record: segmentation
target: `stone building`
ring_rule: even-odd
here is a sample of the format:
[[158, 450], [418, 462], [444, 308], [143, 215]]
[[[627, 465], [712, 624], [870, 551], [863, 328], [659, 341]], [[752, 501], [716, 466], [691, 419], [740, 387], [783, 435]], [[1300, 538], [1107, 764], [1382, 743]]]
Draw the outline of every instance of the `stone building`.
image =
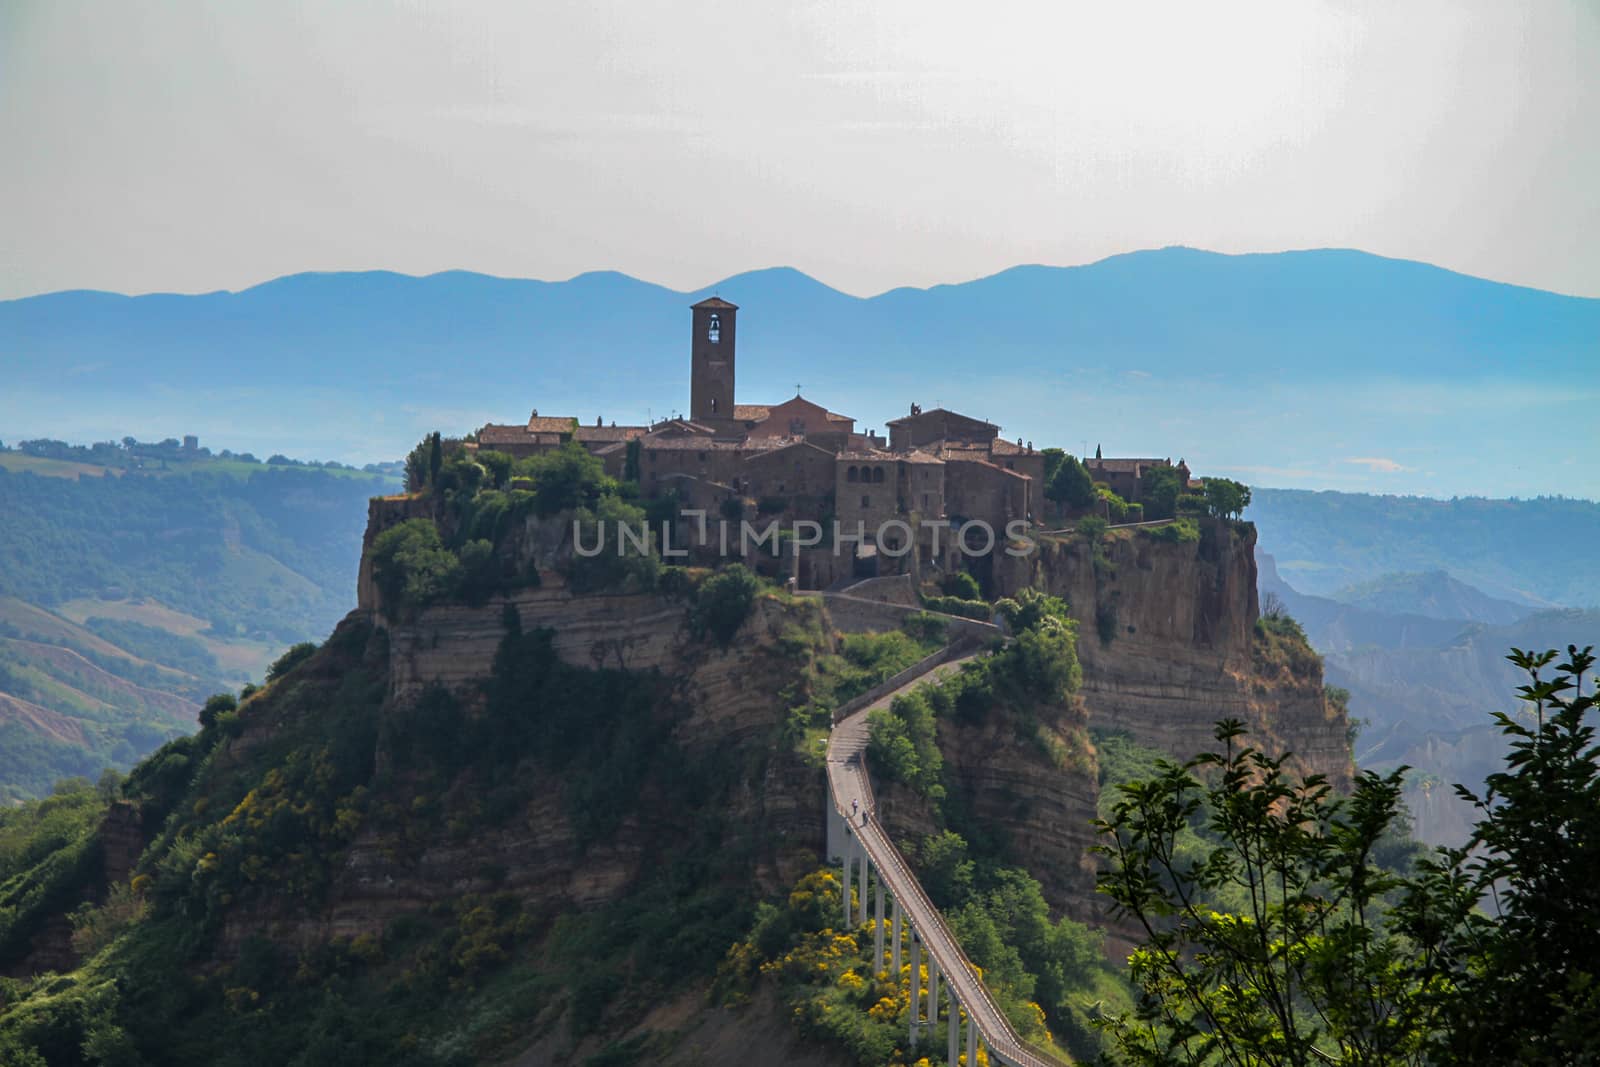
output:
[[[1129, 502], [1144, 502], [1144, 479], [1151, 469], [1173, 467], [1171, 459], [1143, 458], [1104, 458], [1097, 445], [1095, 457], [1083, 461], [1093, 481], [1104, 483], [1120, 497]], [[1186, 487], [1191, 480], [1191, 472], [1181, 457], [1176, 467], [1180, 478], [1179, 487]]]
[[[976, 520], [987, 525], [1003, 545], [1007, 524], [1031, 524], [1042, 504], [1044, 457], [1030, 442], [1003, 440], [998, 424], [940, 407], [926, 410], [912, 403], [908, 414], [887, 422], [887, 437], [856, 431], [856, 421], [798, 394], [778, 404], [736, 403], [738, 306], [717, 296], [692, 305], [691, 382], [688, 415], [645, 426], [532, 415], [524, 425], [485, 425], [478, 434], [478, 447], [526, 457], [577, 443], [601, 457], [609, 474], [623, 478], [635, 456], [640, 494], [649, 500], [675, 493], [680, 507], [745, 517], [838, 522], [842, 530], [862, 529], [864, 538], [849, 568], [871, 558], [871, 568], [914, 569], [929, 561], [949, 565], [953, 537], [942, 530]], [[1144, 473], [1166, 460], [1097, 457], [1087, 462], [1092, 475], [1129, 500], [1137, 500]], [[831, 564], [808, 564], [798, 568], [809, 580], [828, 581], [837, 573]]]

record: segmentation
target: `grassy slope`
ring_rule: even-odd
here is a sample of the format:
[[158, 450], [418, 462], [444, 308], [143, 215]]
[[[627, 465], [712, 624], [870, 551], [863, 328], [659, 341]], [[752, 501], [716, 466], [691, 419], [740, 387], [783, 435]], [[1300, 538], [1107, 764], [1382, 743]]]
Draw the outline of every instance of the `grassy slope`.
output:
[[[123, 769], [176, 732], [193, 729], [194, 711], [205, 695], [256, 680], [287, 644], [321, 635], [349, 606], [367, 492], [382, 492], [392, 483], [361, 471], [293, 468], [210, 458], [130, 474], [122, 469], [0, 451], [0, 513], [0, 531], [10, 543], [0, 551], [0, 592], [23, 594], [0, 596], [0, 692], [13, 698], [0, 715], [0, 801], [45, 794], [56, 777], [96, 773], [105, 765]], [[95, 618], [150, 627], [180, 639], [187, 654], [179, 657], [155, 642], [112, 633]], [[56, 729], [63, 716], [80, 728]], [[106, 482], [107, 475], [127, 476], [126, 482]]]
[[[671, 739], [683, 714], [670, 685], [653, 677], [558, 666], [530, 633], [504, 657], [481, 717], [466, 717], [449, 701], [399, 715], [385, 708], [387, 641], [361, 624], [343, 625], [318, 654], [200, 735], [177, 740], [139, 766], [125, 788], [158, 832], [137, 867], [150, 912], [65, 979], [0, 983], [0, 1063], [85, 1063], [84, 1038], [94, 1031], [154, 1063], [220, 1065], [268, 1062], [438, 1064], [497, 1062], [538, 1038], [575, 1062], [635, 1063], [668, 1061], [697, 1020], [650, 1020], [652, 1010], [702, 988], [753, 912], [756, 866], [775, 844], [728, 820], [733, 800], [784, 772], [778, 721], [752, 738], [691, 756]], [[621, 895], [586, 909], [537, 910], [481, 872], [499, 853], [457, 859], [492, 888], [461, 892], [391, 924], [382, 935], [305, 948], [247, 938], [236, 956], [222, 949], [221, 929], [261, 916], [326, 916], [350, 841], [373, 835], [410, 862], [550, 822], [551, 806], [581, 834], [574, 866], [586, 850], [637, 846], [641, 835], [629, 825], [670, 819], [672, 834], [646, 833], [643, 840], [672, 842]], [[57, 859], [18, 870], [9, 889], [16, 900], [93, 898], [93, 873]], [[37, 909], [0, 918], [0, 944], [20, 945], [48, 916]], [[60, 844], [51, 857], [82, 849], [83, 834]]]

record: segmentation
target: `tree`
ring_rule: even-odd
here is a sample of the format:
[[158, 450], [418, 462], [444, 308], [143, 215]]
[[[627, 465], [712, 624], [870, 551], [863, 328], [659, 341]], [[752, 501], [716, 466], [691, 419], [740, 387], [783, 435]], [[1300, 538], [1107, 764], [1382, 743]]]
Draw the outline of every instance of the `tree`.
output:
[[230, 693], [217, 693], [207, 699], [199, 715], [199, 723], [203, 730], [217, 725], [223, 715], [234, 713], [237, 709], [238, 702]]
[[1387, 858], [1408, 851], [1395, 843], [1407, 826], [1399, 799], [1405, 769], [1359, 775], [1350, 798], [1335, 798], [1319, 775], [1293, 781], [1277, 760], [1243, 744], [1238, 721], [1220, 723], [1216, 735], [1223, 748], [1180, 765], [1162, 762], [1154, 778], [1125, 785], [1109, 818], [1096, 824], [1108, 862], [1099, 886], [1146, 936], [1129, 960], [1139, 1000], [1135, 1011], [1107, 1022], [1121, 1059], [1140, 1064], [1565, 1064], [1591, 1062], [1600, 1042], [1600, 774], [1600, 750], [1592, 723], [1592, 649], [1567, 646], [1567, 660], [1543, 677], [1559, 653], [1513, 650], [1507, 658], [1529, 675], [1518, 691], [1532, 723], [1498, 712], [1494, 717], [1510, 742], [1504, 770], [1490, 776], [1483, 796], [1456, 787], [1483, 814], [1466, 846], [1415, 861], [1415, 874]]
[[1083, 463], [1069, 453], [1065, 453], [1054, 474], [1048, 482], [1045, 491], [1046, 497], [1069, 508], [1078, 509], [1086, 508], [1096, 502], [1097, 496], [1092, 478]]
[[429, 520], [418, 518], [400, 523], [383, 532], [374, 542], [371, 554], [374, 581], [382, 595], [384, 613], [393, 618], [398, 617], [401, 609], [421, 607], [453, 591], [457, 586], [460, 565], [456, 555], [443, 546], [436, 524]]
[[1041, 449], [1043, 461], [1043, 471], [1042, 482], [1043, 486], [1048, 487], [1060, 465], [1064, 462], [1066, 454], [1063, 449], [1055, 447]]
[[312, 656], [319, 648], [314, 642], [301, 642], [293, 645], [268, 667], [265, 678], [266, 682], [270, 683], [286, 675]]
[[1214, 517], [1225, 518], [1238, 518], [1250, 503], [1251, 492], [1249, 487], [1231, 479], [1208, 477], [1204, 484], [1204, 497], [1208, 513]]
[[760, 590], [760, 579], [742, 564], [735, 563], [704, 580], [697, 591], [694, 618], [699, 629], [710, 634], [720, 643], [726, 645], [731, 640], [745, 620]]
[[[1489, 776], [1482, 796], [1458, 785], [1455, 792], [1476, 806], [1482, 815], [1465, 847], [1446, 852], [1442, 863], [1425, 865], [1428, 891], [1456, 906], [1448, 949], [1449, 979], [1460, 992], [1451, 1004], [1441, 1060], [1463, 1063], [1568, 1064], [1593, 1061], [1600, 1044], [1600, 857], [1600, 750], [1591, 721], [1597, 706], [1593, 683], [1585, 680], [1595, 662], [1591, 647], [1570, 646], [1550, 679], [1542, 674], [1559, 656], [1554, 650], [1537, 653], [1514, 648], [1506, 658], [1529, 676], [1518, 692], [1529, 721], [1497, 711], [1494, 718], [1510, 743], [1504, 770]], [[1475, 910], [1475, 903], [1489, 899], [1489, 916]]]
[[1110, 861], [1098, 885], [1144, 933], [1145, 941], [1128, 959], [1138, 999], [1135, 1012], [1111, 1020], [1108, 1030], [1125, 1061], [1143, 1064], [1295, 1065], [1420, 1063], [1440, 1015], [1419, 962], [1437, 945], [1415, 945], [1381, 922], [1382, 903], [1403, 881], [1370, 859], [1399, 814], [1403, 772], [1360, 774], [1348, 802], [1334, 798], [1322, 775], [1293, 780], [1277, 759], [1243, 743], [1243, 724], [1231, 719], [1217, 725], [1218, 750], [1180, 765], [1163, 760], [1155, 779], [1125, 784], [1109, 819], [1095, 823], [1105, 842], [1096, 849]]
[[638, 438], [634, 438], [626, 443], [622, 476], [623, 481], [638, 483], [641, 478], [641, 462], [642, 444]]
[[1146, 519], [1172, 519], [1177, 513], [1177, 498], [1184, 488], [1182, 477], [1176, 468], [1169, 466], [1157, 466], [1146, 470], [1141, 481], [1140, 491]]
[[428, 456], [428, 463], [429, 485], [436, 484], [443, 462], [442, 442], [440, 433], [436, 431], [429, 437]]

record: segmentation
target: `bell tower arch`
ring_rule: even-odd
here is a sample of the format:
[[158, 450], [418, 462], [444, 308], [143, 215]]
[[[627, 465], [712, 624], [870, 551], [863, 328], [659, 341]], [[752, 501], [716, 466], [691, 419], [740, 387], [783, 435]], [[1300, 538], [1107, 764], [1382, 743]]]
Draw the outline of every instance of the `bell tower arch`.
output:
[[690, 417], [692, 421], [714, 424], [734, 418], [736, 320], [737, 306], [716, 296], [692, 305], [691, 388]]

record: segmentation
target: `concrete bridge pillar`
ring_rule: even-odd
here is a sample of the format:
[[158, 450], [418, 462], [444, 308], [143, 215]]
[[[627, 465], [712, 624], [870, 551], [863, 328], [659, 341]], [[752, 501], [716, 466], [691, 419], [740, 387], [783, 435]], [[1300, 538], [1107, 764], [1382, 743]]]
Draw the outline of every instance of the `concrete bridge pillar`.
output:
[[842, 878], [843, 886], [842, 890], [844, 921], [844, 925], [847, 929], [850, 925], [851, 911], [851, 891], [853, 839], [849, 835], [845, 835], [842, 845], [843, 858], [842, 863]]
[[858, 890], [858, 917], [854, 925], [858, 926], [865, 923], [868, 917], [869, 896], [868, 889], [870, 869], [870, 861], [864, 847], [858, 839], [857, 843], [860, 857], [860, 874]]
[[928, 957], [929, 985], [928, 1018], [929, 1024], [937, 1024], [939, 1012], [940, 974], [937, 962], [930, 953]]
[[892, 962], [891, 969], [893, 978], [897, 983], [901, 969], [902, 941], [902, 912], [897, 899], [891, 899], [892, 925], [891, 944]]
[[960, 1039], [960, 1008], [958, 1002], [952, 997], [949, 1002], [947, 1051], [948, 1067], [959, 1067]]
[[909, 1016], [910, 1022], [910, 1047], [915, 1050], [921, 1018], [921, 978], [920, 943], [913, 928], [910, 938], [910, 977], [909, 982], [910, 1004]]
[[967, 1019], [966, 1052], [966, 1061], [969, 1067], [975, 1067], [978, 1062], [977, 1055], [979, 1050], [980, 1038], [974, 1019], [969, 1012]]
[[874, 937], [874, 951], [872, 969], [874, 975], [882, 970], [884, 965], [884, 936], [885, 890], [881, 874], [875, 888]]

